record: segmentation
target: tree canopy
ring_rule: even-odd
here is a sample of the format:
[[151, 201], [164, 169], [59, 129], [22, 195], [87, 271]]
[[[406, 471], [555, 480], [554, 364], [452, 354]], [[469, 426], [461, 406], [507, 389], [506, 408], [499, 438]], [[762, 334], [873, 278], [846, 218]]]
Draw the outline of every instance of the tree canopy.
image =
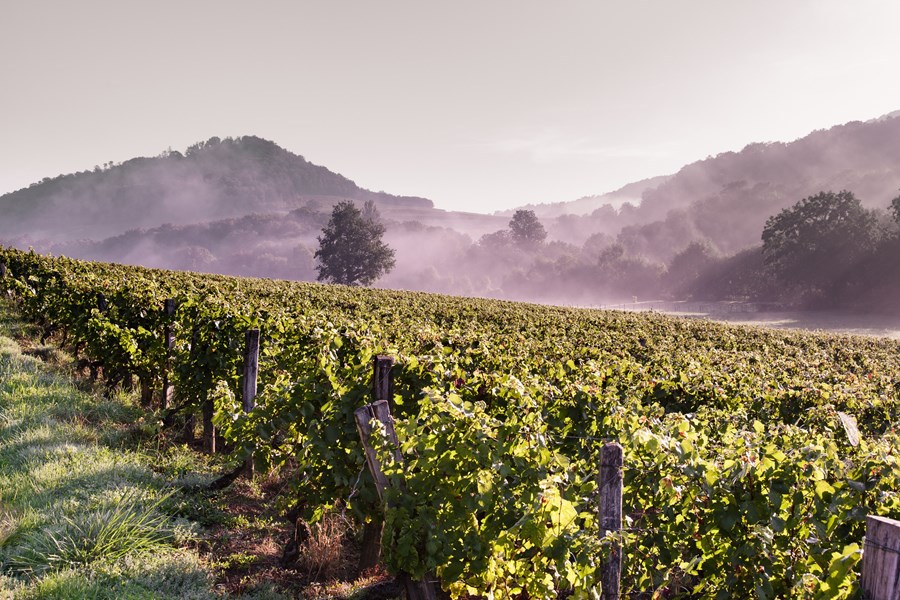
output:
[[898, 224], [900, 224], [900, 196], [896, 196], [898, 197], [893, 198], [890, 204], [889, 209], [891, 215], [894, 221]]
[[849, 270], [872, 249], [873, 241], [875, 216], [864, 208], [851, 191], [822, 192], [804, 199], [768, 219], [762, 232], [763, 254], [767, 265], [780, 281], [800, 287], [803, 292], [823, 292], [845, 278]]
[[663, 282], [670, 292], [674, 293], [676, 297], [684, 297], [689, 294], [692, 285], [712, 264], [715, 260], [714, 254], [708, 243], [693, 241], [685, 247], [682, 251], [675, 255], [668, 265]]
[[541, 244], [547, 236], [547, 232], [538, 219], [534, 211], [530, 210], [516, 210], [513, 216], [509, 223], [509, 228], [511, 237], [514, 243], [521, 246], [536, 246]]
[[351, 201], [343, 201], [335, 205], [328, 223], [318, 238], [319, 247], [314, 256], [318, 261], [317, 269], [319, 281], [349, 285], [369, 285], [391, 270], [395, 266], [394, 250], [381, 240], [385, 229], [379, 218], [377, 210], [373, 202], [367, 201], [362, 212]]

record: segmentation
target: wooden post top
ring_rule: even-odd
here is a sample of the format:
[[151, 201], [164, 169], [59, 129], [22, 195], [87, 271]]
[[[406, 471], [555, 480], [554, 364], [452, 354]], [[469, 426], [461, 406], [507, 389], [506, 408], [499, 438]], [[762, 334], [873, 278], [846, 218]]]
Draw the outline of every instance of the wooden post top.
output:
[[867, 523], [871, 521], [886, 525], [900, 528], [900, 520], [891, 519], [891, 518], [874, 515], [866, 515]]
[[896, 600], [900, 594], [900, 521], [881, 516], [869, 515], [866, 519], [866, 528], [861, 579], [860, 584], [865, 597], [875, 600]]
[[394, 364], [394, 357], [387, 355], [379, 355], [373, 358], [372, 393], [372, 400], [376, 403], [382, 400], [392, 402], [394, 388], [391, 371]]

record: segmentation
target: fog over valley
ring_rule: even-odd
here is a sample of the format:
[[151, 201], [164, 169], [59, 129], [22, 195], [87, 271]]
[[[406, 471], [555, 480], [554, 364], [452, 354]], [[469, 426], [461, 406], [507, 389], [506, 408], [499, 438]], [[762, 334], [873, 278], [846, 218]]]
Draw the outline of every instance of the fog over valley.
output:
[[[650, 300], [718, 301], [792, 308], [900, 312], [900, 274], [893, 258], [899, 245], [900, 188], [900, 118], [894, 113], [881, 118], [823, 129], [791, 142], [754, 143], [603, 194], [487, 214], [441, 210], [430, 199], [366, 190], [347, 178], [259, 137], [211, 138], [179, 151], [167, 150], [156, 156], [100, 165], [89, 171], [51, 177], [0, 197], [0, 244], [75, 257], [173, 269], [298, 280], [316, 280], [319, 240], [336, 204], [348, 200], [361, 208], [368, 202], [385, 228], [383, 241], [395, 251], [395, 267], [376, 282], [376, 286], [570, 305], [597, 305]], [[817, 223], [798, 238], [792, 220]], [[511, 225], [519, 217], [534, 228], [523, 234]]]

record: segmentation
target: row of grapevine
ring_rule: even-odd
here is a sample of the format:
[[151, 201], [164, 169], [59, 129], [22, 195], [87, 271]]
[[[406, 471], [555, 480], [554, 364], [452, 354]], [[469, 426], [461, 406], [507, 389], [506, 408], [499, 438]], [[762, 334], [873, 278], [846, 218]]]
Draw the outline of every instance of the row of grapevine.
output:
[[[611, 541], [600, 536], [595, 510], [598, 455], [604, 441], [617, 440], [625, 449], [624, 592], [705, 597], [846, 597], [855, 593], [865, 514], [900, 516], [900, 469], [896, 459], [900, 346], [887, 340], [744, 329], [654, 315], [568, 309], [424, 294], [171, 272], [72, 260], [1, 249], [0, 258], [8, 267], [2, 285], [16, 294], [23, 313], [95, 363], [113, 380], [134, 376], [158, 391], [165, 376], [175, 385], [174, 408], [189, 416], [208, 407], [219, 433], [240, 453], [254, 456], [260, 469], [296, 464], [300, 474], [286, 502], [299, 504], [313, 521], [336, 502], [343, 502], [362, 522], [381, 510], [354, 425], [353, 412], [369, 401], [370, 360], [381, 352], [396, 356], [394, 406], [407, 484], [386, 509], [385, 559], [392, 568], [418, 575], [434, 571], [452, 594], [553, 597], [562, 592], [581, 597], [598, 593], [599, 565]], [[239, 389], [245, 330], [261, 329], [260, 378], [256, 409], [243, 413]], [[174, 315], [160, 310], [166, 297], [177, 300]], [[160, 332], [167, 325], [175, 336], [168, 351]], [[858, 425], [859, 439], [847, 433], [850, 422]]]

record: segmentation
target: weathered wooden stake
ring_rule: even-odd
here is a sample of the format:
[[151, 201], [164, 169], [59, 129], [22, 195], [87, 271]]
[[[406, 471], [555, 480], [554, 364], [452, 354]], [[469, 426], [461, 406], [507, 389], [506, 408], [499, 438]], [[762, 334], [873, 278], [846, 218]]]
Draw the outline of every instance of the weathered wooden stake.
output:
[[381, 559], [381, 541], [383, 534], [384, 522], [380, 515], [374, 515], [371, 521], [364, 523], [360, 551], [360, 556], [357, 569], [357, 574], [358, 578], [363, 577], [367, 571], [375, 568], [379, 563]]
[[105, 313], [108, 308], [108, 303], [106, 298], [103, 293], [99, 293], [97, 297], [97, 307], [101, 313]]
[[870, 600], [896, 600], [900, 595], [900, 521], [878, 516], [869, 515], [866, 520], [866, 531], [863, 556], [861, 587], [864, 597]]
[[[260, 329], [251, 329], [246, 332], [246, 338], [244, 368], [242, 386], [242, 400], [244, 412], [249, 414], [255, 407], [255, 399], [257, 392], [258, 366], [260, 342]], [[253, 477], [253, 456], [251, 455], [246, 459], [245, 468], [245, 474], [249, 477]]]
[[[381, 559], [381, 542], [384, 525], [382, 515], [372, 515], [372, 520], [364, 524], [362, 541], [357, 572], [360, 577], [367, 571], [377, 566]], [[393, 356], [380, 355], [373, 358], [373, 368], [371, 384], [371, 391], [373, 403], [382, 400], [387, 401], [390, 407], [393, 394], [393, 381], [391, 372], [394, 362]]]
[[[144, 377], [140, 377], [139, 381], [141, 388], [141, 406], [150, 406], [150, 403], [153, 402], [153, 385]], [[101, 293], [97, 295], [97, 308], [102, 312], [106, 312], [106, 310], [109, 306], [104, 295]]]
[[373, 359], [372, 397], [373, 401], [386, 400], [392, 406], [394, 388], [391, 370], [394, 364], [393, 356], [379, 355]]
[[[605, 444], [601, 450], [599, 481], [599, 505], [601, 534], [616, 533], [622, 529], [623, 459], [623, 447], [616, 442]], [[620, 543], [616, 542], [611, 545], [608, 557], [603, 562], [601, 578], [603, 600], [618, 600], [620, 596], [620, 586], [622, 559]]]
[[175, 314], [175, 303], [174, 299], [166, 299], [163, 304], [163, 314], [167, 317], [163, 332], [165, 351], [165, 364], [164, 368], [162, 392], [160, 402], [161, 409], [165, 410], [171, 405], [174, 394], [174, 388], [170, 380], [170, 374], [172, 367], [172, 351], [174, 348], [174, 333], [170, 318]]
[[[199, 402], [201, 413], [202, 443], [204, 451], [211, 454], [216, 452], [216, 432], [213, 423], [214, 406], [211, 398], [209, 398], [209, 390], [203, 390], [200, 395]], [[197, 325], [192, 328], [190, 354], [192, 361], [196, 360], [201, 351], [200, 344], [200, 333]]]
[[208, 391], [204, 391], [201, 400], [202, 425], [203, 433], [203, 448], [206, 453], [213, 454], [216, 452], [216, 441], [217, 437], [213, 422], [214, 406], [213, 402], [209, 395]]
[[5, 278], [7, 274], [7, 265], [5, 261], [4, 262], [0, 262], [0, 279]]
[[[380, 400], [374, 403], [357, 409], [354, 414], [359, 434], [365, 450], [367, 463], [376, 485], [376, 490], [383, 501], [385, 489], [391, 484], [383, 472], [381, 463], [369, 441], [372, 431], [371, 421], [378, 420], [383, 424], [386, 436], [393, 447], [393, 461], [402, 462], [402, 457], [387, 400]], [[437, 600], [434, 584], [435, 578], [429, 574], [422, 580], [414, 580], [406, 573], [400, 572], [399, 577], [405, 588], [408, 600]], [[402, 480], [396, 484], [402, 488]]]
[[361, 440], [365, 450], [367, 464], [375, 482], [376, 490], [380, 498], [383, 502], [385, 489], [390, 485], [375, 451], [369, 441], [373, 430], [371, 423], [374, 419], [379, 421], [384, 425], [386, 437], [394, 447], [394, 461], [402, 460], [388, 402], [384, 399], [380, 401], [364, 406], [356, 410], [354, 415]]
[[144, 378], [140, 378], [140, 402], [142, 406], [146, 407], [150, 405], [152, 401], [153, 389], [149, 381]]

